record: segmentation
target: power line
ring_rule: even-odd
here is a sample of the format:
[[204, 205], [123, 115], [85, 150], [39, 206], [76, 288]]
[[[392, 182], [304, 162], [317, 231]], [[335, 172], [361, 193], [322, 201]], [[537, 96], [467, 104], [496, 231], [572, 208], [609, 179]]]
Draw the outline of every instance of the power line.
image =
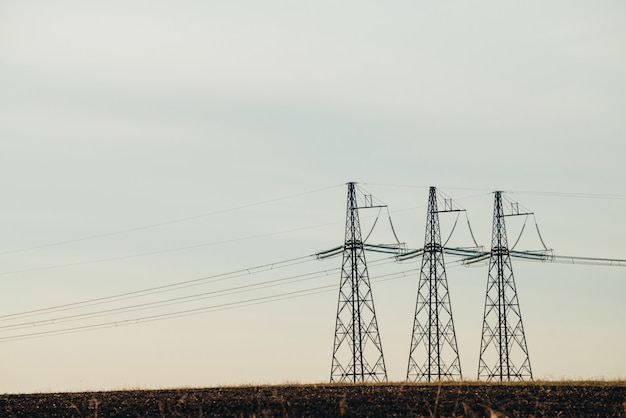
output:
[[125, 306], [96, 311], [34, 321], [24, 322], [16, 324], [0, 326], [0, 330], [31, 328], [37, 326], [55, 325], [60, 323], [73, 322], [90, 318], [109, 316], [121, 313], [132, 312], [198, 301], [222, 296], [226, 296], [294, 283], [315, 279], [326, 276], [329, 276], [331, 272], [337, 272], [339, 268], [331, 269], [296, 275], [255, 283], [195, 294]]
[[[378, 183], [362, 183], [367, 185], [386, 187], [409, 188], [425, 189], [429, 189], [430, 186], [419, 185], [403, 184]], [[442, 187], [442, 189], [451, 190], [479, 191], [489, 193], [493, 191], [492, 189], [477, 188], [455, 187]]]
[[214, 310], [219, 310], [236, 307], [240, 305], [246, 306], [246, 303], [265, 301], [270, 301], [273, 299], [286, 296], [291, 296], [317, 290], [333, 288], [336, 285], [328, 285], [297, 291], [289, 292], [277, 295], [273, 295], [226, 303], [204, 307], [166, 313], [147, 316], [115, 321], [72, 327], [58, 330], [42, 331], [31, 333], [21, 334], [4, 337], [0, 337], [0, 341], [8, 341], [33, 338], [47, 336], [85, 331], [93, 329], [99, 329], [126, 325], [137, 324], [143, 322], [151, 322], [158, 319], [165, 319], [207, 312]]
[[[280, 231], [212, 242], [166, 249], [97, 259], [68, 263], [1, 272], [0, 276], [4, 276], [56, 269], [81, 266], [85, 265], [103, 263], [120, 260], [157, 255], [166, 253], [239, 242], [311, 229], [319, 228], [331, 225], [340, 224], [343, 222], [331, 222], [322, 224]], [[4, 255], [29, 250], [55, 246], [72, 242], [76, 242], [143, 229], [174, 223], [233, 210], [250, 207], [267, 203], [286, 199], [330, 189], [339, 186], [333, 186], [257, 203], [242, 206], [226, 210], [169, 221], [105, 234], [97, 235], [71, 240], [31, 247], [24, 248], [10, 251], [0, 252], [0, 255]], [[418, 207], [402, 209], [395, 211], [396, 213], [408, 211], [422, 207]], [[362, 194], [368, 194], [364, 190]]]
[[210, 216], [262, 205], [288, 199], [319, 192], [342, 186], [341, 184], [322, 188], [281, 197], [244, 205], [229, 208], [201, 214], [184, 217], [156, 223], [139, 226], [115, 231], [78, 238], [21, 248], [0, 252], [0, 256], [10, 254], [44, 248], [91, 240], [97, 239], [110, 236], [150, 229], [171, 224], [184, 222]]
[[299, 257], [290, 259], [256, 266], [199, 278], [176, 282], [164, 285], [128, 292], [77, 302], [59, 305], [47, 308], [38, 309], [0, 316], [0, 321], [5, 321], [11, 319], [22, 317], [27, 317], [48, 312], [54, 312], [81, 307], [89, 306], [153, 294], [203, 284], [226, 280], [237, 277], [244, 276], [261, 272], [290, 266], [314, 260], [312, 255]]
[[[56, 335], [69, 334], [81, 332], [115, 327], [156, 321], [176, 318], [229, 309], [233, 309], [271, 302], [291, 299], [331, 291], [336, 291], [338, 284], [332, 284], [277, 294], [208, 306], [145, 316], [122, 320], [112, 321], [95, 324], [91, 324], [54, 330], [33, 332], [29, 333], [12, 335], [4, 337], [0, 337], [0, 342], [4, 342], [45, 337]], [[397, 279], [407, 277], [408, 273], [416, 271], [416, 269], [413, 269], [404, 271], [392, 273], [380, 277], [387, 277], [384, 279], [377, 279], [371, 281], [375, 282], [383, 282]]]
[[[0, 322], [5, 322], [20, 319], [39, 316], [111, 303], [143, 297], [182, 289], [197, 286], [204, 285], [237, 278], [293, 266], [309, 262], [314, 260], [314, 255], [310, 255], [291, 259], [238, 270], [195, 279], [187, 280], [119, 294], [59, 305], [0, 316]], [[231, 291], [235, 289], [256, 286], [260, 286], [264, 284], [306, 276], [318, 274], [322, 276], [328, 272], [339, 269], [327, 269], [311, 273], [308, 273], [252, 284], [205, 293], [201, 295]], [[186, 299], [200, 296], [196, 295], [185, 296], [137, 305], [131, 305], [131, 307], [162, 303], [178, 299]], [[394, 260], [393, 256], [372, 261], [372, 264], [385, 264], [390, 263]], [[35, 322], [55, 321], [62, 318], [54, 318], [56, 319], [39, 320]], [[0, 326], [0, 329], [16, 326], [17, 325]], [[29, 321], [29, 326], [33, 326], [33, 321]], [[128, 307], [117, 308], [118, 309], [127, 309]]]
[[139, 257], [149, 256], [167, 253], [211, 246], [244, 241], [262, 238], [294, 232], [318, 228], [330, 225], [342, 223], [340, 222], [330, 222], [332, 223], [319, 224], [311, 226], [256, 235], [245, 237], [207, 243], [161, 250], [133, 254], [129, 255], [90, 260], [79, 262], [55, 265], [5, 272], [0, 272], [0, 275], [8, 275], [25, 273], [30, 272], [64, 268], [92, 264], [108, 262]]
[[[507, 193], [527, 194], [532, 195], [555, 197], [582, 198], [589, 199], [623, 200], [626, 200], [626, 194], [595, 193], [579, 192], [542, 191], [516, 190], [506, 190]], [[362, 183], [370, 185], [386, 187], [415, 188], [427, 189], [428, 186], [419, 185], [403, 184], [373, 183]], [[479, 191], [489, 193], [493, 192], [493, 189], [458, 187], [442, 187], [440, 189], [449, 190]]]
[[576, 198], [593, 199], [616, 200], [626, 200], [626, 195], [622, 194], [614, 194], [592, 193], [566, 192], [553, 192], [548, 191], [544, 192], [540, 191], [511, 191], [511, 193], [534, 195], [542, 196]]

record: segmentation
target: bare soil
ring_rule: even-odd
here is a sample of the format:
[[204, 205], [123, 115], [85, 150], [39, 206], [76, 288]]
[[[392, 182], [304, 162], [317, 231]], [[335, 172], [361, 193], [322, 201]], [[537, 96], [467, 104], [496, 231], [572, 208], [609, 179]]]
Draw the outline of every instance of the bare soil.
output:
[[245, 417], [557, 417], [626, 417], [626, 382], [539, 382], [507, 384], [464, 383], [425, 384], [329, 385], [296, 385], [163, 390], [140, 390], [101, 392], [0, 395], [0, 417]]

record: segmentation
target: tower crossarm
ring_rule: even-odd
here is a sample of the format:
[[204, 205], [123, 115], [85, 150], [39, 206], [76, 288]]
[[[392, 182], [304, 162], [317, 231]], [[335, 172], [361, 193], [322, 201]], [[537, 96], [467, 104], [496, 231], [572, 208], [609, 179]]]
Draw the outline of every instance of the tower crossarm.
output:
[[532, 212], [516, 212], [518, 213], [502, 214], [501, 217], [521, 216], [525, 216], [534, 215], [534, 213]]
[[450, 247], [443, 247], [443, 252], [446, 254], [451, 255], [471, 258], [472, 257], [487, 255], [488, 256], [491, 252], [486, 252], [481, 248], [472, 248]]
[[[579, 265], [591, 265], [621, 267], [626, 267], [626, 259], [579, 256], [563, 255], [554, 255], [551, 250], [547, 251], [521, 251], [508, 249], [508, 252], [511, 257], [526, 261], [544, 262]], [[450, 248], [444, 247], [444, 253], [464, 257], [461, 261], [464, 265], [470, 265], [487, 260], [492, 252], [482, 251], [471, 249]], [[408, 257], [413, 253], [407, 253]]]
[[573, 264], [577, 264], [600, 265], [607, 266], [626, 267], [626, 259], [595, 258], [591, 257], [564, 256], [558, 256], [554, 255], [549, 257], [548, 261], [552, 262]]
[[407, 253], [404, 243], [396, 244], [371, 244], [359, 242], [346, 242], [344, 245], [331, 248], [317, 253], [313, 255], [319, 260], [330, 258], [342, 254], [346, 248], [351, 248], [357, 245], [361, 246], [364, 250], [369, 251], [396, 255], [399, 257]]
[[365, 250], [366, 250], [391, 254], [397, 254], [395, 255], [401, 254], [405, 251], [403, 243], [399, 244], [370, 244], [364, 243], [363, 246]]
[[526, 260], [557, 263], [581, 265], [594, 265], [603, 266], [626, 267], [626, 259], [603, 258], [580, 256], [556, 255], [549, 253], [515, 251], [510, 251], [510, 256]]

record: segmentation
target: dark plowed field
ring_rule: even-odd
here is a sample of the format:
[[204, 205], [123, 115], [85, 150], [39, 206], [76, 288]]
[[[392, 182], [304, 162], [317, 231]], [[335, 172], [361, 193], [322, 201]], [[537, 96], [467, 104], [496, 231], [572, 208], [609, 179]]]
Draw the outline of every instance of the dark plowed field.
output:
[[464, 383], [436, 385], [392, 384], [368, 385], [298, 385], [167, 390], [5, 395], [0, 397], [0, 417], [9, 417], [335, 417], [433, 417], [530, 417], [626, 417], [626, 382], [585, 382], [581, 383], [556, 383], [492, 384]]

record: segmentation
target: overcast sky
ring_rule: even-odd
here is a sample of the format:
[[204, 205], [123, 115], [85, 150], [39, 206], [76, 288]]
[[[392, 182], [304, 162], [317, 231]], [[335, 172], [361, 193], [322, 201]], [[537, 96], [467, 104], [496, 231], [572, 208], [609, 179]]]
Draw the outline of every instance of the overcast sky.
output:
[[[1, 1], [0, 15], [0, 328], [0, 392], [87, 390], [327, 381], [330, 371], [340, 258], [323, 261], [304, 258], [304, 263], [257, 274], [253, 267], [309, 255], [343, 243], [347, 181], [355, 181], [387, 205], [399, 238], [415, 249], [423, 242], [428, 186], [436, 186], [466, 209], [478, 242], [489, 248], [494, 189], [533, 211], [545, 243], [558, 254], [626, 259], [626, 171], [626, 5], [623, 1], [480, 2], [218, 1], [164, 1]], [[537, 379], [585, 378], [626, 379], [626, 269], [614, 267], [513, 262], [533, 372]], [[419, 264], [373, 263], [384, 256], [371, 254], [370, 274], [389, 378], [400, 382], [405, 376], [418, 277], [415, 272], [383, 282], [383, 276], [417, 268]], [[448, 277], [464, 378], [476, 379], [487, 267], [460, 268], [449, 259]], [[254, 269], [249, 275], [154, 295], [20, 319], [8, 315], [241, 270]], [[176, 305], [58, 323], [60, 317], [262, 283], [327, 270], [306, 280]], [[179, 318], [127, 325], [126, 319], [232, 303], [330, 285], [326, 292], [250, 306], [224, 305], [232, 308]], [[117, 327], [10, 342], [6, 337], [119, 321]], [[519, 249], [541, 248], [533, 218], [529, 219]], [[386, 243], [392, 238], [385, 211], [371, 239]], [[457, 245], [470, 245], [465, 221], [461, 218], [453, 239]], [[517, 238], [525, 219], [509, 218], [509, 242]], [[363, 229], [369, 231], [377, 211], [362, 212]], [[454, 215], [441, 219], [444, 237], [453, 229]]]

